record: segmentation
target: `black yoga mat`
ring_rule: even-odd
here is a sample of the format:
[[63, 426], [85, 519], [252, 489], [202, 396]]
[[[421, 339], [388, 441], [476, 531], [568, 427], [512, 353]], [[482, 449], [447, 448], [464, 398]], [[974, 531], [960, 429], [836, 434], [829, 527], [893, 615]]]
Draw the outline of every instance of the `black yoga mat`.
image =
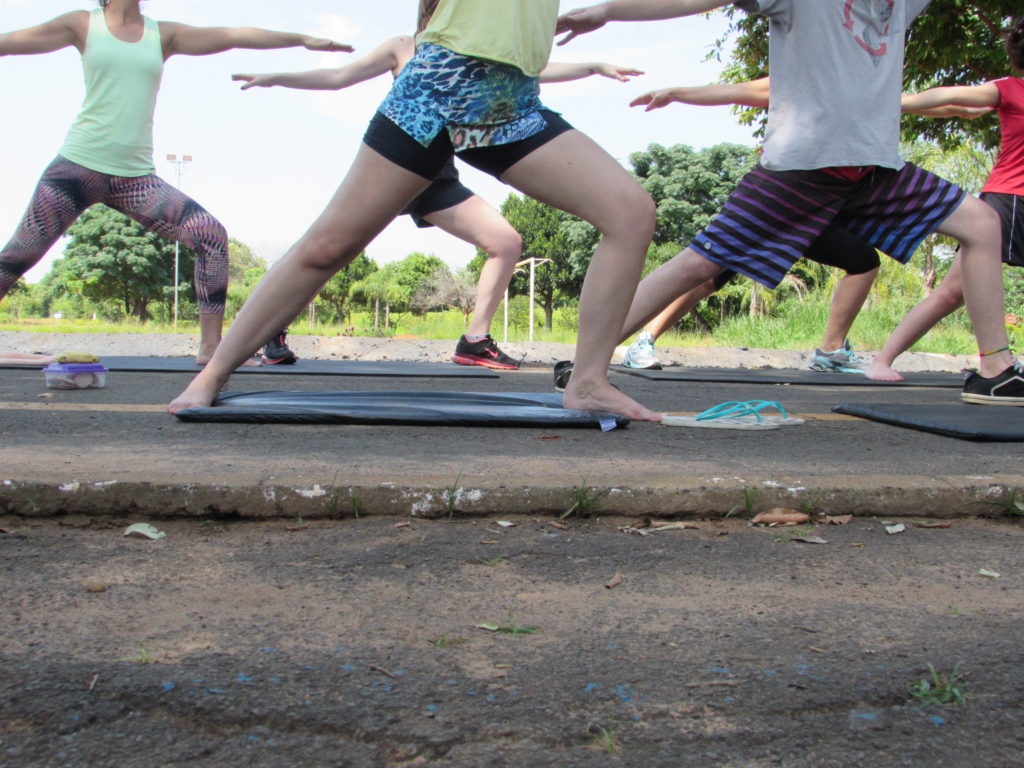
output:
[[781, 384], [819, 386], [859, 386], [960, 388], [963, 384], [963, 374], [933, 372], [905, 373], [905, 382], [886, 382], [871, 380], [860, 374], [826, 373], [797, 369], [737, 369], [673, 367], [660, 370], [636, 369], [614, 366], [614, 371], [657, 381], [679, 381], [762, 384]]
[[934, 404], [850, 403], [833, 406], [834, 412], [850, 415], [912, 429], [968, 440], [998, 442], [1024, 442], [1024, 407], [993, 406], [962, 403]]
[[[303, 359], [292, 365], [264, 365], [257, 367], [243, 367], [236, 369], [235, 374], [273, 374], [335, 376], [471, 378], [498, 378], [498, 374], [492, 370], [477, 366], [464, 366], [451, 363], [426, 363], [395, 361], [321, 360], [307, 360]], [[102, 356], [100, 362], [111, 371], [124, 372], [182, 372], [195, 373], [203, 369], [190, 358]], [[42, 367], [37, 364], [2, 365], [5, 368], [38, 370]]]
[[360, 424], [527, 427], [536, 426], [611, 428], [628, 425], [628, 419], [607, 413], [562, 409], [562, 395], [555, 393], [488, 393], [401, 391], [379, 392], [270, 392], [223, 394], [212, 407], [185, 410], [176, 414], [179, 419], [190, 422], [294, 424]]

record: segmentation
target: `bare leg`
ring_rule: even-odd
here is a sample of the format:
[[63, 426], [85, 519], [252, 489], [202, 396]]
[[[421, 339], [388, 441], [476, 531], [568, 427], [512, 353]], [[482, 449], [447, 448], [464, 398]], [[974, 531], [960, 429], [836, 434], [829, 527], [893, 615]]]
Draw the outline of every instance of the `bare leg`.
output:
[[455, 206], [434, 212], [423, 217], [427, 221], [486, 252], [489, 257], [483, 266], [478, 283], [474, 315], [467, 331], [468, 335], [483, 336], [489, 333], [491, 323], [503, 297], [522, 252], [522, 240], [517, 231], [492, 207], [478, 196], [474, 196]]
[[[990, 206], [978, 199], [968, 196], [958, 208], [938, 229], [940, 233], [952, 236], [960, 242], [963, 279], [963, 292], [966, 305], [981, 352], [991, 352], [1009, 346], [1004, 322], [1005, 304], [1001, 257], [1001, 227], [998, 215]], [[1014, 363], [1012, 356], [1008, 350], [980, 357], [979, 370], [981, 376], [992, 379]]]
[[503, 175], [502, 180], [539, 200], [581, 217], [596, 227], [603, 237], [593, 257], [585, 279], [580, 301], [580, 320], [576, 361], [564, 400], [566, 408], [609, 411], [637, 420], [660, 421], [660, 414], [641, 406], [608, 382], [607, 369], [641, 272], [646, 251], [653, 233], [655, 218], [654, 204], [649, 196], [610, 155], [579, 131], [572, 130], [562, 134], [519, 161]]
[[645, 325], [643, 329], [650, 333], [655, 341], [665, 332], [672, 327], [688, 314], [704, 299], [711, 295], [717, 290], [713, 280], [709, 280], [684, 294], [675, 300]]
[[713, 280], [724, 268], [706, 259], [696, 251], [688, 247], [646, 277], [639, 285], [620, 335], [620, 341], [624, 341], [657, 316], [662, 309], [703, 284]]
[[422, 177], [398, 166], [363, 144], [347, 176], [323, 212], [302, 237], [268, 273], [253, 292], [206, 367], [168, 407], [171, 414], [188, 408], [209, 406], [235, 368], [255, 353], [265, 340], [292, 321], [331, 275], [351, 261], [429, 182]]
[[845, 274], [839, 282], [833, 295], [825, 334], [821, 348], [826, 351], [838, 350], [842, 348], [853, 324], [869, 294], [878, 272], [877, 268], [868, 272], [860, 274]]
[[892, 368], [895, 359], [914, 344], [942, 319], [963, 305], [963, 281], [961, 259], [959, 253], [952, 266], [940, 285], [928, 296], [916, 305], [899, 324], [887, 340], [882, 350], [878, 353], [864, 374], [869, 378], [882, 381], [904, 381], [903, 377]]
[[[211, 358], [222, 338], [223, 323], [224, 317], [223, 313], [200, 313], [199, 317], [200, 329], [200, 348], [195, 362], [199, 365], [206, 365]], [[243, 367], [258, 367], [262, 364], [257, 359], [250, 358], [241, 363]]]

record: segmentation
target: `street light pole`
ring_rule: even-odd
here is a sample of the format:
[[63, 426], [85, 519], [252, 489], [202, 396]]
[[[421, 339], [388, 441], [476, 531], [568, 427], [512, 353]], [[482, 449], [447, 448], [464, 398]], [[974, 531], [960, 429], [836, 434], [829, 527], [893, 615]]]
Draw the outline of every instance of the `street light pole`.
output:
[[[174, 273], [173, 300], [173, 330], [177, 333], [178, 326], [179, 304], [179, 258], [180, 242], [176, 239], [175, 244]], [[181, 187], [181, 181], [184, 169], [186, 165], [192, 162], [192, 156], [187, 154], [182, 156], [179, 160], [176, 154], [167, 154], [166, 159], [176, 166], [177, 174], [177, 186], [180, 191]]]

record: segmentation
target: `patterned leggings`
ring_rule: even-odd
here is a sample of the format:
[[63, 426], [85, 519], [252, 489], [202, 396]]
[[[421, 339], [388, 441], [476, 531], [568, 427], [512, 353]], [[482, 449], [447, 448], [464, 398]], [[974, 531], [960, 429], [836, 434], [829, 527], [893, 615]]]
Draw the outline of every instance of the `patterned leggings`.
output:
[[228, 281], [228, 239], [224, 227], [196, 202], [157, 176], [125, 177], [112, 176], [91, 170], [58, 156], [45, 171], [36, 189], [28, 209], [12, 239], [0, 253], [0, 300], [4, 297], [23, 274], [34, 266], [85, 210], [97, 203], [103, 203], [135, 220], [148, 229], [168, 238], [178, 240], [195, 253], [195, 287], [201, 313], [224, 313]]

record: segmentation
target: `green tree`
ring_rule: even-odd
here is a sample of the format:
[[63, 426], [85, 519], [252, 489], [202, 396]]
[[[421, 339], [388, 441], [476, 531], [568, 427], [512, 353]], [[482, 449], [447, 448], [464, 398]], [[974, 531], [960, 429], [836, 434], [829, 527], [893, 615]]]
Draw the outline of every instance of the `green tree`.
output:
[[[593, 228], [568, 214], [524, 196], [510, 194], [501, 207], [501, 213], [520, 234], [523, 242], [522, 258], [550, 259], [549, 263], [537, 263], [535, 270], [535, 300], [543, 309], [545, 316], [545, 329], [552, 330], [554, 307], [559, 300], [571, 300], [579, 297], [583, 281], [596, 238]], [[528, 266], [515, 275], [510, 290], [510, 295], [529, 294], [529, 274]]]
[[267, 271], [267, 265], [264, 259], [256, 255], [248, 245], [234, 238], [229, 238], [229, 285], [253, 283], [253, 276], [258, 280]]
[[[361, 299], [374, 307], [374, 332], [392, 328], [392, 308], [403, 306], [409, 300], [409, 293], [399, 278], [399, 264], [391, 263], [373, 272], [352, 286], [351, 293], [356, 300]], [[383, 327], [381, 323], [381, 305], [384, 309]]]
[[[400, 310], [410, 308], [408, 303], [420, 289], [430, 284], [438, 270], [448, 270], [442, 259], [433, 254], [426, 254], [415, 252], [410, 254], [396, 264], [396, 279], [403, 292], [403, 300], [397, 303]], [[419, 306], [412, 309], [420, 316], [426, 312], [425, 308]]]
[[[56, 260], [46, 279], [53, 297], [77, 294], [93, 302], [117, 301], [126, 317], [148, 320], [150, 304], [167, 300], [169, 285], [173, 287], [174, 242], [156, 235], [127, 217], [103, 205], [97, 205], [85, 212], [68, 231], [71, 240], [60, 259]], [[188, 249], [181, 248], [180, 275], [190, 275], [194, 268], [194, 257]], [[196, 300], [190, 281], [182, 286], [187, 300]]]
[[362, 252], [345, 268], [336, 273], [331, 278], [320, 291], [317, 297], [317, 302], [330, 308], [335, 319], [339, 322], [344, 322], [349, 313], [348, 303], [355, 284], [367, 278], [379, 269], [375, 262]]
[[657, 208], [657, 219], [654, 244], [675, 243], [684, 247], [718, 215], [726, 199], [740, 180], [754, 164], [755, 152], [751, 147], [734, 144], [723, 143], [697, 151], [686, 145], [664, 146], [652, 143], [646, 151], [630, 154], [630, 160], [637, 178], [655, 201]]

